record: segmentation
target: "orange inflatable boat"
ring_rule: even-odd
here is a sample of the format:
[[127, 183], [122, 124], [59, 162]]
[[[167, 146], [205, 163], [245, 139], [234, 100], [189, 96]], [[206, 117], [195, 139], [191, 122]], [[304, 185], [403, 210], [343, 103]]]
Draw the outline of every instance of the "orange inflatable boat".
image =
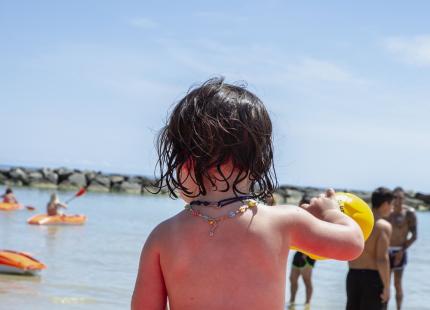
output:
[[0, 250], [0, 273], [17, 274], [22, 274], [35, 275], [41, 270], [45, 269], [46, 267], [45, 265], [29, 255], [29, 254], [25, 253], [7, 250]]
[[23, 208], [20, 204], [12, 203], [10, 203], [0, 202], [0, 211], [9, 211], [21, 209]]
[[85, 223], [87, 219], [86, 216], [82, 215], [61, 215], [49, 216], [46, 214], [40, 214], [34, 216], [27, 220], [28, 224], [35, 225], [81, 225]]

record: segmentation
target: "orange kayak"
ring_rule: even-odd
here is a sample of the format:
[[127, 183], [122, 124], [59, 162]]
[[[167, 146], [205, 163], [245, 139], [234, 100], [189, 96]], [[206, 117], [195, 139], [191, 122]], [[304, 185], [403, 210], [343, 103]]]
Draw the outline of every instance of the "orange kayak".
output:
[[35, 225], [81, 225], [85, 223], [87, 218], [83, 215], [61, 215], [49, 216], [46, 214], [40, 214], [34, 216], [27, 220], [28, 224]]
[[9, 211], [21, 209], [23, 208], [20, 204], [12, 203], [10, 203], [0, 202], [0, 211]]
[[41, 270], [46, 268], [45, 265], [26, 253], [7, 250], [0, 250], [0, 273], [25, 274], [33, 275], [37, 274]]

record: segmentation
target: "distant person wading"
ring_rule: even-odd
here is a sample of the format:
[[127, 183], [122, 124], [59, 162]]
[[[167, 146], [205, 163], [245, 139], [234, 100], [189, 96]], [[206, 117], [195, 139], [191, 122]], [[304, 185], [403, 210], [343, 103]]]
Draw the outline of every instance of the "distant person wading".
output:
[[394, 189], [394, 207], [393, 212], [389, 215], [388, 219], [392, 226], [392, 236], [391, 236], [389, 253], [390, 257], [390, 268], [394, 275], [394, 283], [396, 294], [396, 300], [397, 310], [400, 310], [403, 300], [403, 291], [402, 282], [403, 272], [407, 262], [407, 249], [417, 240], [417, 221], [414, 209], [404, 205], [404, 192], [402, 188], [398, 187]]

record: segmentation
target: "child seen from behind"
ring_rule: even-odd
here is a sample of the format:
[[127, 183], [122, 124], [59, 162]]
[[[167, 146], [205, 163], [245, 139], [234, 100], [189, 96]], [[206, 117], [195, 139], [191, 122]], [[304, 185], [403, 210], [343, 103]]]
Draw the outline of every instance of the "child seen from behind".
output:
[[277, 183], [273, 163], [272, 124], [269, 115], [260, 99], [242, 86], [228, 84], [222, 79], [212, 79], [190, 91], [173, 109], [165, 127], [161, 131], [158, 138], [159, 189], [166, 187], [173, 198], [178, 196], [185, 201], [185, 208], [176, 215], [158, 225], [148, 237], [142, 251], [138, 274], [132, 300], [132, 309], [164, 310], [168, 298], [171, 310], [260, 309], [282, 310], [285, 306], [286, 265], [290, 246], [325, 257], [343, 260], [350, 260], [360, 255], [364, 245], [363, 236], [359, 227], [354, 221], [342, 213], [334, 199], [334, 190], [329, 190], [301, 208], [287, 205], [269, 206], [256, 202], [271, 195]]

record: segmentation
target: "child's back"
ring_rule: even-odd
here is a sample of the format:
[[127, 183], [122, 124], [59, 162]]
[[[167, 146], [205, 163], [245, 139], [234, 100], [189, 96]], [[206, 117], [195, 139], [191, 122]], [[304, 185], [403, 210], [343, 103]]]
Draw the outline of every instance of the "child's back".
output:
[[[293, 206], [281, 206], [271, 207], [260, 204], [256, 205], [247, 195], [263, 198], [273, 190], [272, 173], [271, 123], [266, 110], [258, 98], [242, 88], [225, 84], [220, 80], [212, 80], [188, 94], [175, 109], [159, 140], [159, 154], [161, 170], [160, 186], [167, 186], [173, 195], [177, 189], [182, 197], [189, 204], [187, 208], [175, 216], [160, 224], [150, 235], [143, 250], [132, 303], [133, 309], [164, 309], [167, 296], [172, 309], [272, 309], [284, 309], [286, 262], [290, 245], [319, 255], [341, 259], [352, 259], [359, 255], [363, 247], [363, 238], [358, 225], [340, 212], [333, 198], [334, 192], [329, 190], [325, 196], [312, 200], [307, 211]], [[227, 205], [215, 208], [213, 204], [221, 201]], [[209, 201], [213, 206], [204, 206]]]
[[285, 273], [288, 245], [274, 224], [277, 220], [275, 213], [267, 207], [259, 206], [255, 212], [247, 212], [238, 218], [221, 223], [213, 238], [208, 236], [209, 227], [207, 223], [195, 219], [184, 212], [160, 225], [157, 231], [161, 234], [156, 238], [159, 244], [160, 264], [172, 309], [282, 309], [284, 302], [283, 298], [285, 289]]

